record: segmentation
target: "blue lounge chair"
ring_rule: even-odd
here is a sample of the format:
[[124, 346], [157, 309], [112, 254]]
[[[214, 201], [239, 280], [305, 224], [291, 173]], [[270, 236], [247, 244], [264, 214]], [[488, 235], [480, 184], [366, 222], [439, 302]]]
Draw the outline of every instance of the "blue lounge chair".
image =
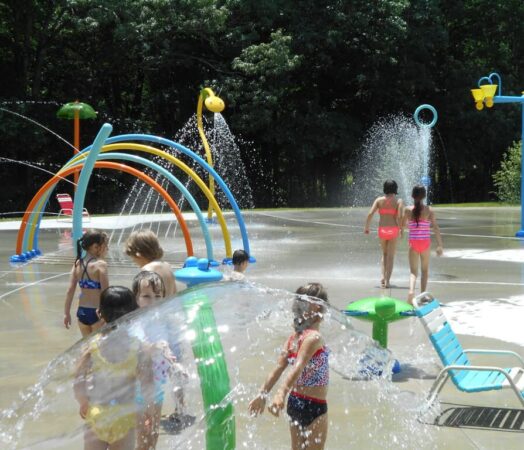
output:
[[[524, 408], [524, 360], [516, 353], [511, 351], [497, 350], [473, 349], [467, 350], [463, 349], [443, 313], [439, 303], [430, 294], [425, 292], [416, 297], [414, 301], [416, 316], [420, 318], [426, 331], [444, 366], [437, 377], [427, 398], [430, 404], [434, 401], [446, 382], [450, 378], [458, 389], [467, 393], [487, 391], [509, 388], [514, 391]], [[494, 356], [512, 356], [519, 361], [520, 367], [506, 368], [491, 366], [475, 366], [468, 360], [468, 354], [488, 354]]]

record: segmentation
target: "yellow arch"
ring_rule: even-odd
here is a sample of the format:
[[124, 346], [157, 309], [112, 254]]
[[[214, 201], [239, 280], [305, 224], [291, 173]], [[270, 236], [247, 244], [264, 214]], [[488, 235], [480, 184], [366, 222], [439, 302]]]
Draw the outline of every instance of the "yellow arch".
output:
[[[191, 168], [174, 156], [166, 152], [153, 147], [141, 144], [131, 143], [118, 143], [103, 146], [101, 152], [108, 152], [116, 150], [133, 150], [153, 154], [169, 161], [191, 177], [200, 188], [217, 214], [217, 219], [220, 225], [224, 240], [226, 256], [228, 258], [232, 258], [232, 248], [230, 234], [221, 209], [212, 193], [201, 178]], [[85, 152], [77, 155], [56, 174], [58, 174], [63, 170], [81, 160], [86, 158], [89, 152]]]

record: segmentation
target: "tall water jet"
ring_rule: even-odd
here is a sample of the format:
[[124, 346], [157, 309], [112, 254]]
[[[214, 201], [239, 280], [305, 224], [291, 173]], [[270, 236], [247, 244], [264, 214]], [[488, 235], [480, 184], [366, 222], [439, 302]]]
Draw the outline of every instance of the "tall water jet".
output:
[[[394, 179], [399, 187], [399, 195], [407, 204], [411, 204], [411, 190], [414, 185], [422, 184], [429, 188], [431, 184], [432, 158], [431, 159], [432, 144], [431, 128], [436, 122], [436, 111], [429, 105], [421, 105], [416, 111], [413, 119], [404, 115], [388, 116], [377, 121], [368, 132], [364, 142], [360, 160], [355, 171], [353, 206], [369, 206], [377, 196], [382, 194], [382, 184], [387, 179]], [[429, 123], [421, 122], [418, 116], [420, 112], [427, 108], [434, 112], [433, 120]]]

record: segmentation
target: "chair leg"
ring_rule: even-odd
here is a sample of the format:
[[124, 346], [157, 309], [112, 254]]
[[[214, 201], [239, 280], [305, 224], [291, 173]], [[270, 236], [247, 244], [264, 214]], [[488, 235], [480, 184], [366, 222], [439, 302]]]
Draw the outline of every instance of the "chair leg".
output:
[[433, 384], [428, 395], [427, 401], [430, 406], [433, 403], [445, 384], [449, 378], [449, 372], [444, 370], [443, 369]]

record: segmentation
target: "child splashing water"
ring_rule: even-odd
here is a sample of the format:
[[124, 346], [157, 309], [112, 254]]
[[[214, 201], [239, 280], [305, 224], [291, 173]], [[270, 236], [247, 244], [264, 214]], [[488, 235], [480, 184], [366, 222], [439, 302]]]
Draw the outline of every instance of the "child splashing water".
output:
[[409, 254], [410, 276], [408, 302], [412, 304], [415, 293], [415, 288], [418, 275], [419, 260], [421, 265], [421, 292], [426, 291], [428, 278], [431, 243], [430, 228], [432, 225], [437, 242], [436, 255], [441, 256], [443, 252], [443, 245], [439, 227], [436, 220], [435, 214], [432, 208], [424, 204], [423, 201], [426, 197], [426, 191], [425, 187], [421, 185], [416, 185], [412, 191], [412, 196], [414, 200], [414, 207], [406, 207], [402, 225], [403, 229], [407, 223], [409, 234]]
[[[78, 324], [83, 338], [101, 327], [97, 313], [100, 302], [100, 293], [109, 286], [107, 264], [102, 258], [106, 255], [108, 248], [108, 237], [106, 233], [95, 230], [88, 230], [77, 242], [77, 256], [71, 271], [64, 309], [64, 325], [68, 330], [71, 325], [71, 316], [70, 311], [77, 284], [80, 288], [79, 304], [77, 312]], [[85, 257], [81, 254], [86, 251]]]
[[[80, 361], [76, 373], [74, 387], [75, 397], [80, 405], [80, 415], [86, 422], [84, 437], [84, 450], [126, 450], [135, 448], [135, 440], [134, 431], [137, 421], [135, 398], [137, 381], [140, 381], [141, 391], [146, 405], [153, 405], [153, 375], [151, 359], [149, 351], [141, 349], [140, 343], [128, 333], [124, 336], [117, 335], [118, 340], [110, 335], [117, 332], [117, 326], [125, 326], [129, 324], [122, 323], [111, 327], [107, 327], [88, 342]], [[129, 289], [119, 286], [111, 286], [101, 293], [99, 314], [103, 322], [110, 324], [137, 308], [133, 294]]]
[[390, 279], [392, 274], [398, 236], [401, 232], [400, 225], [402, 221], [403, 205], [402, 200], [396, 198], [398, 190], [397, 183], [393, 180], [388, 180], [384, 182], [383, 189], [385, 196], [378, 197], [374, 202], [368, 214], [364, 231], [368, 235], [372, 218], [377, 210], [380, 216], [378, 231], [378, 235], [382, 249], [382, 271], [381, 288], [390, 288]]
[[288, 393], [287, 413], [290, 420], [290, 427], [292, 450], [324, 450], [328, 428], [327, 405], [326, 399], [329, 381], [329, 350], [325, 345], [319, 329], [328, 301], [327, 294], [321, 283], [310, 283], [297, 289], [297, 297], [294, 301], [292, 310], [294, 315], [294, 333], [288, 338], [275, 368], [269, 375], [261, 388], [258, 396], [250, 402], [248, 409], [251, 414], [256, 416], [264, 411], [267, 396], [288, 366], [293, 366], [275, 395], [268, 409], [270, 413], [278, 417], [284, 406], [285, 398]]

